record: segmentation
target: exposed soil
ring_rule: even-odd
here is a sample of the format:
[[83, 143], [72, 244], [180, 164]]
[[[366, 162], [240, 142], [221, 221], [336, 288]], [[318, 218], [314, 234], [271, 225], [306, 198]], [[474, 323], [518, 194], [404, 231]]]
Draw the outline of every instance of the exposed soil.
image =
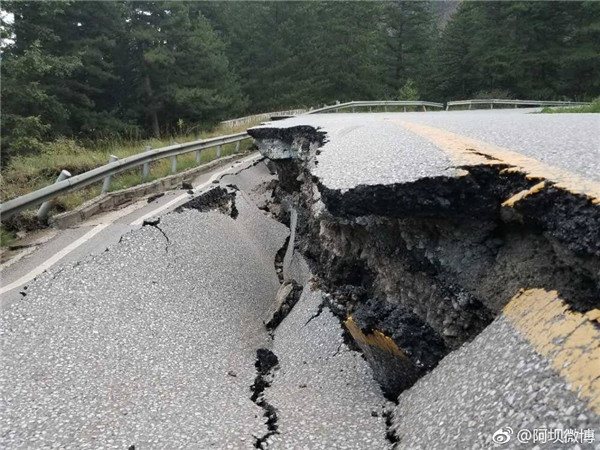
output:
[[279, 207], [270, 209], [284, 223], [288, 223], [292, 208], [298, 215], [295, 246], [307, 259], [321, 289], [330, 294], [327, 305], [342, 321], [351, 316], [366, 336], [378, 331], [390, 338], [412, 363], [412, 369], [403, 374], [375, 347], [367, 357], [388, 397], [394, 398], [437, 364], [446, 354], [474, 338], [499, 314], [506, 303], [523, 288], [541, 288], [557, 291], [573, 310], [586, 311], [600, 306], [600, 208], [585, 197], [551, 186], [508, 207], [501, 205], [511, 196], [540, 182], [516, 171], [502, 171], [508, 166], [501, 164], [463, 167], [467, 176], [427, 178], [410, 183], [361, 186], [345, 191], [329, 189], [310, 173], [310, 167], [326, 137], [320, 130], [299, 127], [284, 130], [261, 128], [250, 131], [264, 155], [273, 157], [272, 166], [277, 170], [279, 183], [274, 190], [274, 199]]

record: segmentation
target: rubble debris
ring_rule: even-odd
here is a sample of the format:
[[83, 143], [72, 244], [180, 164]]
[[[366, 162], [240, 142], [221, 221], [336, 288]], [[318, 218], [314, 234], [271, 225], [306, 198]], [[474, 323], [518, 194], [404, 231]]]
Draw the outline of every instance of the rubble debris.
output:
[[163, 197], [166, 194], [163, 192], [161, 193], [159, 193], [149, 196], [147, 200], [147, 203], [150, 203], [158, 199], [159, 198]]

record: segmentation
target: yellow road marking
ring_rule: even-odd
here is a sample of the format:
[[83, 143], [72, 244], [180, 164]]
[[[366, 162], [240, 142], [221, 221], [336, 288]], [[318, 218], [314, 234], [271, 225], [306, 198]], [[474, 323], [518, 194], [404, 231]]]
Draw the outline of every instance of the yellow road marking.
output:
[[556, 291], [548, 291], [540, 289], [521, 290], [504, 308], [503, 313], [520, 333], [527, 339], [538, 352], [551, 361], [552, 367], [568, 384], [569, 389], [577, 393], [581, 399], [586, 400], [591, 409], [600, 415], [600, 330], [594, 322], [600, 318], [600, 310], [596, 309], [583, 314], [570, 310], [568, 305], [561, 299]]
[[554, 186], [572, 193], [586, 196], [595, 204], [600, 204], [600, 182], [587, 179], [564, 169], [551, 166], [511, 150], [481, 141], [429, 126], [405, 121], [391, 120], [398, 124], [433, 143], [442, 150], [459, 165], [494, 165], [503, 164], [513, 166], [508, 171], [515, 171], [523, 173], [530, 179], [549, 180]]
[[542, 190], [546, 186], [546, 182], [542, 181], [529, 189], [523, 190], [514, 195], [504, 202], [503, 201], [502, 206], [507, 207], [513, 207], [515, 203], [525, 198]]
[[585, 314], [588, 319], [592, 321], [596, 321], [600, 323], [600, 309], [597, 309], [590, 311]]
[[345, 325], [354, 339], [369, 346], [377, 348], [402, 358], [407, 358], [406, 354], [398, 347], [394, 341], [379, 330], [374, 330], [374, 332], [367, 335], [363, 333], [351, 316], [345, 321]]

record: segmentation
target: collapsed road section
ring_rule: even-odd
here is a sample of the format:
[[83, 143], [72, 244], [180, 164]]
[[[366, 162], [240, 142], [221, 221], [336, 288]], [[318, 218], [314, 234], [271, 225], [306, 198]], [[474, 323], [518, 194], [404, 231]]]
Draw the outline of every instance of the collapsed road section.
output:
[[[324, 296], [326, 306], [342, 321], [370, 365], [386, 397], [399, 404], [389, 421], [400, 448], [458, 448], [491, 445], [492, 435], [501, 425], [598, 429], [600, 408], [600, 339], [598, 322], [600, 302], [600, 184], [564, 167], [541, 163], [530, 152], [547, 150], [553, 152], [554, 123], [541, 130], [546, 139], [534, 144], [527, 154], [422, 123], [412, 123], [405, 114], [352, 115], [334, 114], [306, 116], [262, 125], [248, 130], [279, 176], [270, 211], [291, 227], [295, 237], [291, 243], [306, 259]], [[530, 120], [521, 112], [499, 112], [494, 119], [501, 123], [519, 113], [521, 122]], [[521, 128], [524, 145], [532, 145], [528, 135], [536, 130]], [[581, 123], [583, 135], [590, 136], [589, 117]], [[539, 117], [531, 123], [539, 128]], [[464, 115], [466, 121], [477, 117]]]
[[22, 296], [0, 314], [1, 357], [0, 372], [0, 448], [58, 448], [411, 449], [485, 448], [493, 446], [495, 431], [550, 428], [598, 431], [599, 414], [598, 199], [595, 182], [536, 162], [535, 158], [424, 124], [384, 114], [299, 118], [249, 130], [269, 159], [220, 178], [209, 192], [197, 195], [172, 213], [148, 220], [102, 253], [53, 268], [28, 284]]
[[16, 449], [55, 447], [129, 449], [175, 448], [209, 449], [308, 448], [389, 449], [384, 411], [391, 411], [365, 360], [347, 347], [341, 323], [326, 310], [316, 317], [322, 296], [300, 255], [285, 251], [293, 239], [288, 228], [263, 211], [270, 198], [274, 178], [265, 164], [258, 162], [224, 178], [209, 191], [194, 197], [172, 213], [146, 220], [143, 227], [130, 232], [104, 252], [51, 269], [27, 285], [24, 295], [0, 314], [1, 359], [0, 370], [0, 448]]

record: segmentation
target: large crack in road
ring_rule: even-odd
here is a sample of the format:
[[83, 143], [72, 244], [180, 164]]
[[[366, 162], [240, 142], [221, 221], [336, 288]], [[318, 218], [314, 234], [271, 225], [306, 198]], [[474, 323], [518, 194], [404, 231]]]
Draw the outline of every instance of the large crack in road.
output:
[[[323, 176], [329, 169], [318, 158], [331, 152], [334, 135], [310, 125], [281, 128], [266, 126], [250, 130], [263, 153], [273, 159], [224, 177], [212, 189], [159, 219], [150, 220], [103, 253], [48, 271], [26, 287], [26, 296], [2, 313], [1, 447], [36, 448], [53, 445], [69, 448], [224, 448], [397, 449], [490, 447], [492, 434], [500, 427], [598, 428], [600, 422], [594, 404], [595, 386], [569, 367], [592, 367], [596, 360], [570, 362], [559, 343], [575, 339], [574, 352], [596, 354], [582, 346], [582, 333], [596, 333], [600, 265], [599, 206], [584, 196], [523, 173], [499, 159], [482, 157], [486, 164], [452, 166], [451, 161], [426, 161], [439, 168], [409, 179], [342, 187]], [[562, 335], [544, 326], [562, 321], [567, 316]], [[341, 135], [348, 136], [361, 128], [344, 124]], [[552, 338], [534, 341], [540, 329]]]
[[[305, 325], [314, 313], [308, 299], [321, 303], [319, 291], [308, 288], [310, 274], [298, 254], [284, 269], [280, 248], [287, 248], [290, 231], [255, 205], [270, 198], [270, 191], [263, 189], [274, 177], [263, 163], [224, 179], [214, 189], [161, 218], [148, 220], [141, 229], [129, 233], [104, 253], [50, 271], [28, 285], [27, 296], [2, 313], [2, 448], [38, 448], [53, 444], [68, 448], [279, 448], [302, 442], [315, 448], [388, 448], [382, 406], [386, 403], [367, 363], [357, 354], [347, 356], [340, 322], [325, 314]], [[276, 369], [262, 361], [280, 359]], [[285, 331], [294, 316], [299, 326]], [[328, 359], [327, 371], [320, 364]]]
[[[600, 213], [597, 201], [523, 172], [501, 160], [482, 153], [485, 164], [461, 165], [453, 175], [443, 174], [401, 182], [330, 188], [319, 175], [319, 154], [329, 151], [349, 152], [339, 145], [328, 145], [328, 134], [317, 126], [269, 124], [249, 130], [264, 155], [271, 158], [279, 177], [271, 210], [285, 223], [297, 215], [295, 248], [306, 257], [319, 287], [326, 293], [327, 307], [342, 321], [363, 353], [386, 397], [401, 404], [387, 418], [390, 438], [405, 448], [446, 448], [450, 424], [468, 429], [459, 437], [463, 444], [478, 442], [488, 445], [495, 428], [474, 430], [500, 413], [517, 416], [519, 423], [533, 426], [545, 414], [566, 426], [596, 428], [600, 422], [597, 414], [577, 394], [591, 388], [574, 386], [547, 371], [547, 363], [517, 337], [510, 336], [501, 313], [512, 298], [531, 289], [558, 293], [567, 311], [594, 317], [600, 305]], [[526, 368], [545, 374], [510, 382], [514, 396], [505, 384], [491, 389], [476, 384], [476, 378], [444, 383], [437, 377], [436, 391], [454, 393], [456, 389], [467, 389], [452, 400], [469, 406], [468, 393], [489, 390], [493, 397], [509, 397], [509, 408], [478, 409], [478, 421], [463, 419], [471, 416], [466, 408], [450, 408], [439, 416], [439, 430], [434, 433], [424, 420], [408, 419], [426, 408], [435, 408], [436, 401], [420, 402], [417, 395], [425, 395], [420, 383], [416, 394], [409, 388], [430, 371], [452, 373], [456, 368], [435, 369], [439, 363], [464, 346], [502, 352], [504, 341]], [[523, 392], [538, 392], [534, 380], [544, 378], [548, 391], [539, 393], [536, 402], [516, 400]], [[555, 394], [562, 405], [570, 405], [564, 413], [550, 397]], [[507, 362], [512, 377], [520, 378], [519, 369]], [[482, 357], [474, 351], [464, 350], [475, 361]], [[457, 357], [453, 360], [459, 367], [469, 363]], [[598, 366], [590, 346], [590, 364]], [[493, 422], [513, 426], [509, 420]], [[587, 345], [598, 346], [592, 337]], [[593, 375], [585, 383], [596, 383]]]

